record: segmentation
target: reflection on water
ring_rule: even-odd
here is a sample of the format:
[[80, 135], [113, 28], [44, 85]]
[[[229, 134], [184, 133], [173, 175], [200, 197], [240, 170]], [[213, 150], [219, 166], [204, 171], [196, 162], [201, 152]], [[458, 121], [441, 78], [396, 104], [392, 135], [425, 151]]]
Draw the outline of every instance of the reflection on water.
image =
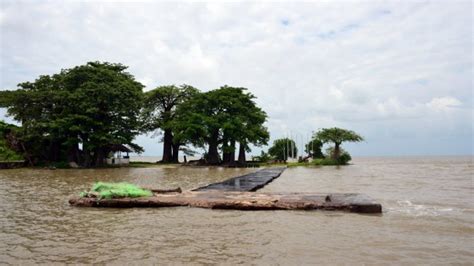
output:
[[254, 263], [267, 264], [364, 263], [368, 264], [395, 263], [425, 264], [470, 263], [474, 258], [472, 249], [474, 232], [473, 217], [472, 179], [474, 172], [472, 158], [449, 157], [445, 158], [372, 158], [356, 159], [353, 165], [345, 167], [291, 168], [262, 190], [269, 192], [355, 192], [366, 193], [383, 204], [384, 212], [383, 216], [375, 216], [336, 212], [272, 211], [259, 212], [187, 208], [139, 209], [94, 209], [70, 207], [67, 202], [68, 197], [89, 188], [94, 181], [126, 181], [149, 187], [190, 189], [256, 170], [251, 169], [189, 168], [136, 168], [85, 170], [61, 170], [21, 169], [0, 171], [0, 263], [121, 263]]

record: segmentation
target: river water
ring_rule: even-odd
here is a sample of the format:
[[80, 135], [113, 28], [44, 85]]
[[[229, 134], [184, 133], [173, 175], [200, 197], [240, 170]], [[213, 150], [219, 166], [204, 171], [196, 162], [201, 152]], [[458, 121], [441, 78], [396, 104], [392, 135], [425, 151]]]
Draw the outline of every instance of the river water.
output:
[[67, 201], [69, 197], [89, 188], [94, 181], [126, 181], [149, 187], [168, 188], [179, 186], [189, 189], [250, 172], [256, 169], [236, 169], [171, 167], [70, 170], [17, 169], [0, 171], [0, 263], [23, 264], [53, 263], [172, 264], [237, 264], [279, 264], [284, 265], [307, 264], [462, 264], [471, 265], [474, 260], [474, 218], [473, 185], [474, 169], [472, 157], [440, 157], [412, 158], [356, 158], [352, 165], [343, 167], [289, 168], [277, 179], [260, 191], [265, 192], [357, 192], [367, 194], [383, 204], [383, 215], [368, 215], [323, 211], [249, 211], [215, 210], [182, 207], [157, 209], [99, 209], [70, 207]]

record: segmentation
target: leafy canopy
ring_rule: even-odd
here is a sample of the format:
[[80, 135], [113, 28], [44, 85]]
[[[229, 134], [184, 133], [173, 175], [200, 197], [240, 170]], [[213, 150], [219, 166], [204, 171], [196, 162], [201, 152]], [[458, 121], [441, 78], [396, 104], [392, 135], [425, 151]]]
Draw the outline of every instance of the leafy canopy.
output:
[[287, 138], [281, 138], [283, 139], [278, 139], [274, 141], [272, 147], [269, 148], [268, 153], [273, 157], [278, 160], [286, 160], [293, 155], [296, 156], [297, 154], [298, 149], [297, 149], [295, 141], [291, 139]]
[[142, 117], [144, 124], [144, 130], [149, 131], [159, 129], [165, 130], [172, 127], [172, 122], [176, 115], [176, 110], [179, 105], [199, 93], [199, 90], [191, 86], [185, 84], [180, 86], [171, 85], [167, 86], [160, 86], [152, 90], [145, 93], [142, 113]]
[[[177, 111], [177, 117], [174, 123], [175, 137], [189, 141], [194, 145], [203, 147], [207, 145], [209, 149], [208, 155], [213, 163], [218, 162], [217, 146], [224, 143], [235, 141], [242, 143], [248, 148], [247, 144], [252, 144], [258, 146], [266, 144], [269, 138], [269, 134], [267, 129], [264, 125], [267, 117], [266, 113], [254, 103], [255, 96], [248, 92], [243, 88], [224, 86], [223, 87], [193, 96], [190, 100], [180, 105]], [[233, 147], [227, 146], [228, 150]]]
[[305, 146], [305, 152], [313, 158], [324, 158], [324, 156], [321, 149], [322, 149], [323, 144], [321, 140], [317, 139], [312, 139], [312, 140], [308, 142]]
[[338, 145], [342, 143], [343, 142], [359, 142], [364, 140], [363, 137], [354, 132], [354, 131], [334, 127], [332, 128], [326, 128], [322, 129], [315, 134], [314, 138], [319, 140], [324, 143], [332, 142]]
[[106, 147], [112, 144], [129, 144], [140, 151], [140, 147], [132, 143], [133, 138], [139, 133], [140, 122], [138, 117], [142, 102], [142, 91], [143, 85], [136, 81], [132, 75], [125, 71], [127, 67], [120, 64], [90, 62], [84, 65], [62, 70], [58, 74], [41, 76], [33, 82], [26, 82], [18, 84], [19, 90], [6, 92], [0, 104], [8, 109], [8, 114], [22, 124], [22, 139], [30, 155], [41, 160], [62, 160], [67, 152], [79, 143], [83, 143], [84, 155], [88, 157], [106, 153]]

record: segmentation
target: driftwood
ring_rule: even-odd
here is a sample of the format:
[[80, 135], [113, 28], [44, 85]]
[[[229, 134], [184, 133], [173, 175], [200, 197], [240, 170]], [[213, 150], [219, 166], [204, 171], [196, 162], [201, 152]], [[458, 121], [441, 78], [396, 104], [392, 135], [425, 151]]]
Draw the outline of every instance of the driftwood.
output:
[[362, 194], [325, 194], [303, 193], [268, 193], [246, 192], [214, 191], [189, 191], [184, 193], [162, 194], [158, 194], [152, 197], [132, 198], [103, 199], [93, 198], [73, 198], [69, 200], [70, 205], [81, 207], [104, 207], [121, 208], [144, 207], [162, 207], [185, 206], [216, 209], [257, 210], [336, 210], [363, 213], [382, 213], [382, 206], [367, 196]]
[[178, 187], [174, 189], [162, 189], [146, 188], [142, 188], [148, 190], [149, 190], [156, 194], [160, 194], [175, 193], [182, 193], [182, 189], [179, 187]]

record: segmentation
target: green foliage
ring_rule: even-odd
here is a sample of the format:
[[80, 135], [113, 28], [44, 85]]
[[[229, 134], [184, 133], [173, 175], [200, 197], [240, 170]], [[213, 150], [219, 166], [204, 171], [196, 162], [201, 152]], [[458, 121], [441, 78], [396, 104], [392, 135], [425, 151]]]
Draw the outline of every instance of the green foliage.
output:
[[11, 143], [8, 142], [10, 138], [16, 129], [19, 128], [14, 125], [8, 124], [3, 121], [0, 121], [0, 161], [13, 161], [22, 160], [24, 159], [22, 155], [13, 149], [12, 150]]
[[258, 107], [254, 101], [255, 97], [244, 88], [239, 88], [224, 86], [221, 88], [196, 95], [189, 100], [178, 107], [176, 120], [173, 127], [176, 133], [175, 137], [181, 140], [186, 140], [198, 147], [208, 146], [208, 162], [212, 164], [220, 162], [218, 151], [219, 145], [222, 145], [224, 153], [231, 153], [235, 151], [235, 147], [232, 143], [238, 142], [248, 150], [248, 145], [251, 144], [258, 146], [265, 145], [270, 137], [267, 128], [263, 125], [267, 117], [265, 112]]
[[[353, 131], [335, 127], [333, 128], [325, 128], [318, 131], [313, 137], [314, 138], [319, 140], [323, 143], [330, 143], [328, 142], [334, 143], [334, 150], [329, 156], [334, 160], [341, 164], [345, 164], [351, 159], [349, 154], [343, 154], [341, 151], [340, 145], [344, 142], [359, 142], [364, 140], [362, 136], [359, 135]], [[343, 155], [345, 157], [340, 158]]]
[[337, 161], [338, 163], [339, 164], [344, 165], [348, 164], [348, 162], [352, 160], [352, 159], [351, 155], [347, 152], [344, 151], [339, 157]]
[[341, 148], [339, 151], [339, 155], [336, 160], [335, 155], [335, 149], [334, 147], [330, 147], [326, 149], [326, 156], [324, 160], [326, 160], [326, 162], [331, 163], [331, 165], [335, 164], [340, 165], [346, 165], [352, 158], [350, 154], [348, 152]]
[[[190, 99], [199, 93], [199, 90], [189, 85], [182, 85], [178, 87], [174, 85], [169, 86], [161, 86], [145, 93], [145, 99], [141, 115], [143, 123], [143, 130], [146, 132], [160, 130], [164, 131], [163, 144], [163, 151], [162, 162], [166, 163], [178, 161], [179, 146], [187, 144], [188, 140], [184, 138], [180, 138], [181, 135], [177, 132], [180, 128], [174, 127], [177, 107]], [[176, 148], [172, 149], [174, 145]]]
[[[296, 143], [292, 140], [288, 138], [284, 138], [282, 139], [278, 139], [274, 141], [268, 152], [272, 157], [278, 160], [281, 160], [286, 161], [292, 154], [296, 156], [298, 151], [296, 147]], [[293, 149], [293, 154], [292, 152]]]
[[0, 139], [0, 161], [12, 161], [23, 160], [23, 156], [22, 156], [8, 147], [6, 141], [2, 139]]
[[140, 197], [148, 197], [154, 195], [151, 191], [143, 189], [135, 185], [127, 183], [114, 183], [97, 182], [93, 186], [90, 192], [83, 192], [79, 195], [82, 197], [88, 196], [90, 194], [98, 194], [99, 198], [103, 198], [107, 199], [114, 198], [133, 197], [131, 198]]
[[322, 129], [315, 134], [313, 138], [320, 140], [322, 143], [326, 143], [330, 142], [338, 144], [340, 144], [343, 142], [359, 142], [364, 140], [362, 136], [359, 135], [353, 131], [335, 127], [333, 128], [326, 128]]
[[310, 162], [311, 165], [316, 166], [325, 166], [336, 165], [340, 165], [337, 161], [331, 158], [321, 158], [319, 159], [315, 159]]
[[[136, 81], [131, 74], [125, 71], [127, 67], [120, 64], [91, 62], [69, 69], [64, 69], [59, 74], [41, 76], [33, 82], [26, 82], [18, 84], [19, 90], [6, 92], [7, 97], [1, 101], [1, 105], [8, 108], [8, 114], [22, 124], [21, 139], [25, 147], [28, 157], [32, 157], [37, 161], [75, 161], [86, 166], [99, 165], [103, 163], [102, 159], [108, 152], [106, 148], [112, 144], [131, 144], [134, 137], [139, 133], [140, 123], [138, 117], [142, 102], [142, 91], [143, 85]], [[83, 144], [83, 152], [79, 152], [78, 147], [79, 142]]]
[[323, 144], [320, 140], [316, 139], [314, 139], [310, 141], [305, 145], [305, 152], [313, 158], [324, 158], [324, 156], [321, 149], [323, 145]]
[[256, 161], [260, 162], [265, 163], [271, 160], [272, 158], [269, 153], [267, 153], [263, 151], [262, 150], [259, 156], [255, 156], [254, 155], [253, 160]]
[[178, 106], [195, 95], [199, 93], [199, 90], [189, 85], [182, 85], [180, 86], [171, 85], [167, 86], [161, 86], [145, 93], [145, 98], [142, 112], [143, 126], [145, 131], [152, 131], [158, 129], [164, 130], [168, 129], [172, 129], [172, 122], [176, 115], [176, 110]]
[[315, 159], [310, 162], [297, 162], [287, 163], [286, 165], [289, 167], [308, 166], [337, 166], [342, 164], [331, 158], [317, 158], [319, 159]]

